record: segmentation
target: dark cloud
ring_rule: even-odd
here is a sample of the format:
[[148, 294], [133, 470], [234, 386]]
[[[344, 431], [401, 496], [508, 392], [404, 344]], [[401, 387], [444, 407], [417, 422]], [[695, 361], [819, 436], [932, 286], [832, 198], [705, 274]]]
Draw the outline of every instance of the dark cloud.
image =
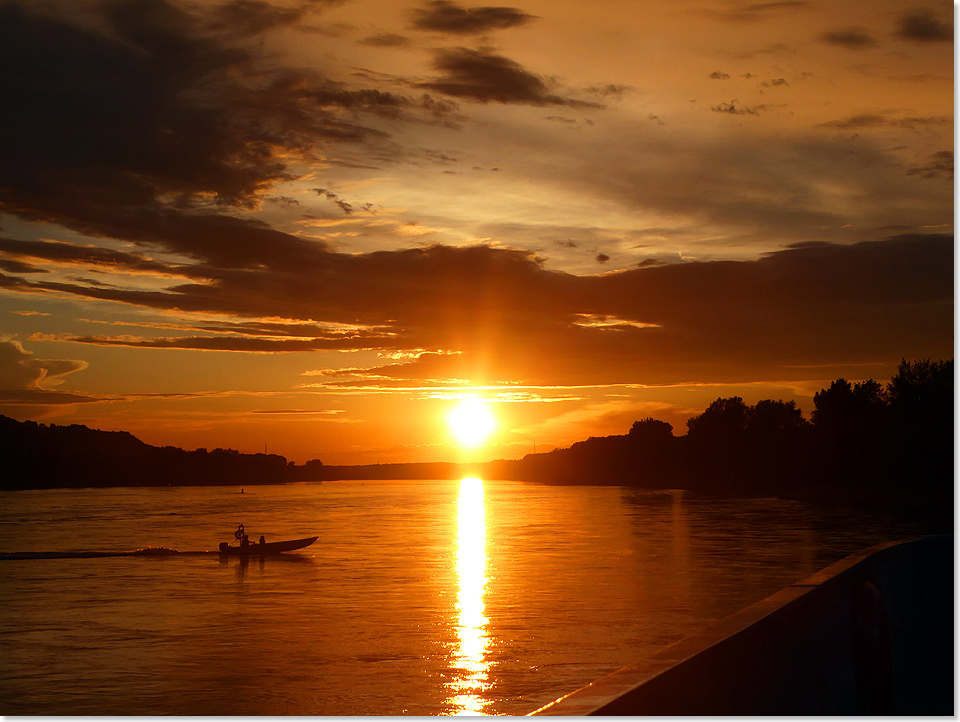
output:
[[53, 336], [39, 335], [32, 340], [50, 340], [102, 346], [161, 349], [183, 349], [207, 351], [223, 351], [253, 353], [309, 352], [329, 350], [392, 348], [395, 341], [387, 337], [376, 338], [369, 335], [347, 338], [337, 335], [326, 338], [290, 338], [276, 339], [209, 336], [143, 338], [132, 338], [125, 336], [115, 336], [62, 334]]
[[[782, 43], [774, 43], [763, 47], [747, 51], [739, 52], [731, 57], [741, 60], [761, 58], [765, 58], [765, 56], [792, 56], [797, 52], [795, 47]], [[748, 72], [745, 76], [755, 77]]]
[[948, 22], [941, 21], [933, 11], [927, 8], [915, 8], [904, 13], [899, 20], [897, 36], [902, 39], [923, 42], [952, 42], [954, 38], [952, 24]]
[[115, 400], [119, 397], [107, 397], [57, 391], [48, 391], [28, 389], [24, 390], [8, 390], [0, 389], [0, 402], [8, 413], [16, 407], [24, 407], [30, 410], [32, 416], [37, 407], [70, 405], [82, 403], [92, 403], [107, 400]]
[[367, 368], [323, 369], [306, 375], [322, 377], [319, 381], [304, 385], [309, 386], [322, 386], [331, 388], [368, 387], [373, 384], [380, 388], [396, 388], [404, 386], [437, 387], [453, 384], [460, 384], [473, 373], [470, 367], [474, 365], [472, 361], [463, 359], [461, 354], [423, 352], [408, 360]]
[[781, 0], [780, 1], [753, 3], [736, 1], [729, 3], [723, 10], [710, 10], [704, 12], [727, 22], [756, 22], [766, 20], [770, 18], [805, 10], [812, 6], [807, 0]]
[[161, 0], [114, 0], [103, 5], [111, 37], [33, 13], [11, 2], [0, 6], [0, 91], [8, 108], [0, 135], [0, 152], [5, 160], [0, 170], [0, 184], [12, 197], [0, 199], [15, 203], [27, 201], [22, 196], [55, 182], [62, 186], [84, 183], [94, 195], [115, 191], [120, 202], [141, 202], [161, 193], [178, 193], [187, 198], [209, 193], [226, 202], [237, 202], [285, 175], [274, 150], [292, 140], [253, 124], [250, 115], [228, 100], [237, 84], [219, 85], [233, 72], [249, 72], [250, 54], [217, 39], [200, 35], [197, 20]]
[[265, 202], [286, 208], [292, 208], [300, 206], [300, 202], [293, 198], [285, 196], [273, 196], [265, 199]]
[[435, 0], [413, 11], [413, 28], [459, 35], [476, 34], [519, 26], [530, 22], [535, 17], [516, 8], [504, 7], [487, 7], [465, 8], [446, 0]]
[[342, 199], [336, 194], [333, 192], [323, 188], [313, 188], [311, 190], [333, 202], [338, 206], [343, 213], [348, 215], [353, 213], [354, 209], [352, 205]]
[[626, 93], [634, 89], [633, 86], [622, 84], [605, 83], [607, 84], [592, 85], [584, 88], [584, 92], [593, 95], [602, 99], [611, 98], [619, 100]]
[[[352, 338], [380, 339], [388, 337], [391, 333], [388, 328], [365, 328], [354, 325], [321, 325], [313, 323], [265, 321], [200, 321], [193, 323], [166, 323], [145, 321], [141, 322], [108, 322], [91, 319], [79, 319], [88, 323], [100, 325], [132, 327], [141, 331], [152, 329], [160, 329], [229, 336], [252, 337], [297, 340], [308, 340], [331, 339], [348, 340]], [[83, 336], [88, 339], [94, 336]]]
[[0, 259], [0, 269], [15, 274], [47, 273], [47, 269], [42, 268], [19, 261]]
[[81, 284], [96, 286], [111, 287], [116, 287], [116, 284], [111, 284], [89, 277], [71, 275], [66, 278], [68, 280]]
[[393, 33], [382, 33], [377, 35], [368, 37], [362, 40], [361, 44], [373, 47], [405, 47], [411, 45], [412, 41], [408, 37]]
[[[810, 363], [816, 358], [872, 360], [900, 358], [899, 348], [923, 349], [921, 356], [952, 356], [953, 237], [913, 235], [851, 245], [815, 244], [788, 248], [751, 262], [722, 262], [667, 265], [625, 272], [598, 283], [614, 302], [606, 305], [607, 312], [622, 318], [656, 324], [661, 328], [639, 331], [646, 339], [643, 355], [665, 353], [693, 378], [698, 362], [702, 370], [726, 368], [727, 377], [747, 378], [733, 371], [730, 362], [737, 358], [755, 369], [760, 356], [773, 368], [787, 363]], [[736, 344], [747, 338], [759, 345], [752, 350], [738, 349]], [[726, 361], [714, 364], [713, 353]]]
[[[91, 299], [173, 313], [191, 320], [166, 338], [140, 327], [129, 337], [92, 333], [47, 337], [82, 344], [254, 352], [374, 349], [385, 351], [444, 350], [404, 367], [440, 378], [551, 379], [560, 384], [597, 377], [621, 381], [767, 374], [778, 363], [823, 359], [940, 355], [952, 333], [952, 244], [939, 237], [909, 237], [847, 247], [825, 245], [795, 247], [753, 262], [650, 264], [628, 271], [581, 277], [546, 270], [533, 254], [496, 247], [451, 248], [442, 246], [363, 254], [336, 253], [327, 244], [229, 215], [231, 206], [251, 206], [299, 161], [322, 155], [330, 165], [350, 165], [355, 159], [334, 149], [362, 146], [370, 167], [402, 153], [386, 132], [398, 121], [433, 122], [452, 117], [457, 105], [438, 94], [474, 101], [548, 106], [601, 107], [572, 97], [586, 92], [616, 96], [616, 85], [572, 92], [489, 50], [436, 50], [437, 81], [421, 86], [437, 94], [415, 96], [399, 80], [359, 70], [350, 82], [335, 81], [320, 72], [279, 68], [254, 35], [290, 23], [307, 5], [279, 9], [259, 2], [236, 2], [217, 11], [158, 0], [103, 0], [100, 20], [81, 27], [25, 2], [0, 4], [0, 203], [6, 212], [85, 233], [91, 244], [0, 239], [0, 284], [7, 292]], [[799, 139], [696, 147], [659, 138], [656, 145], [626, 148], [614, 133], [599, 154], [543, 169], [548, 181], [602, 192], [610, 199], [691, 217], [722, 229], [737, 224], [785, 241], [848, 220], [822, 210], [821, 181], [835, 182], [856, 197], [893, 198], [901, 189], [887, 186], [876, 155], [848, 158], [849, 145]], [[558, 237], [583, 248], [609, 248], [597, 236], [539, 231], [543, 246]], [[844, 122], [872, 125], [942, 121], [877, 115]], [[806, 7], [801, 2], [737, 6], [757, 15]], [[577, 325], [585, 315], [624, 319], [615, 329]], [[916, 174], [943, 174], [953, 158], [938, 154]], [[734, 114], [756, 114], [769, 106], [741, 107], [734, 101], [713, 110]], [[348, 213], [360, 207], [323, 188], [316, 191]], [[27, 373], [16, 394], [39, 394]], [[104, 237], [132, 244], [121, 251], [102, 247]], [[204, 322], [206, 314], [229, 315], [235, 322]], [[48, 381], [70, 372], [50, 363]], [[579, 253], [585, 265], [605, 254]], [[730, 184], [732, 166], [744, 182]], [[36, 364], [9, 368], [38, 372]]]
[[938, 126], [952, 124], [953, 120], [952, 116], [912, 117], [894, 117], [882, 114], [859, 114], [854, 116], [825, 123], [821, 126], [846, 130], [855, 130], [886, 127], [893, 127], [909, 129], [914, 129], [925, 126]]
[[[153, 248], [171, 251], [211, 264], [212, 268], [225, 267], [239, 269], [269, 265], [275, 268], [291, 266], [316, 258], [314, 251], [318, 244], [273, 229], [263, 223], [214, 213], [186, 213], [151, 203], [139, 208], [118, 208], [112, 205], [100, 206], [78, 193], [77, 197], [62, 197], [47, 200], [42, 210], [47, 217], [55, 218], [60, 225]], [[156, 262], [144, 256], [82, 246], [41, 241], [20, 241], [1, 239], [0, 246], [8, 251], [68, 262], [123, 267], [130, 269], [185, 274], [197, 273], [197, 268]]]
[[483, 103], [523, 104], [539, 106], [554, 105], [588, 108], [601, 108], [600, 104], [561, 96], [553, 92], [545, 80], [530, 72], [514, 61], [487, 51], [462, 48], [437, 50], [434, 60], [435, 68], [445, 74], [440, 78], [421, 86], [451, 96]]
[[211, 30], [224, 32], [241, 37], [256, 35], [280, 26], [293, 24], [301, 19], [310, 7], [306, 3], [298, 7], [278, 7], [262, 0], [233, 0], [212, 9], [207, 24]]
[[255, 414], [266, 414], [289, 415], [336, 415], [344, 413], [343, 410], [333, 409], [323, 410], [301, 409], [262, 409], [249, 412]]
[[[179, 275], [180, 271], [189, 272], [188, 268], [179, 268], [175, 265], [157, 262], [139, 255], [97, 247], [45, 240], [27, 241], [0, 237], [0, 252], [62, 264], [87, 266], [107, 270], [120, 270], [132, 272]], [[17, 272], [8, 267], [8, 271]]]
[[100, 17], [82, 26], [41, 12], [42, 5], [16, 1], [0, 3], [0, 91], [5, 110], [0, 119], [0, 209], [29, 219], [56, 222], [88, 234], [180, 245], [176, 237], [181, 231], [194, 237], [203, 225], [240, 223], [225, 219], [213, 220], [215, 208], [252, 205], [277, 182], [291, 177], [287, 165], [321, 153], [337, 164], [337, 147], [363, 146], [377, 159], [390, 159], [400, 152], [384, 130], [374, 127], [378, 119], [432, 123], [451, 114], [454, 104], [425, 95], [413, 97], [373, 87], [357, 87], [325, 77], [320, 71], [290, 70], [277, 66], [260, 44], [244, 41], [247, 36], [290, 22], [320, 3], [302, 3], [291, 11], [255, 1], [232, 2], [206, 10], [165, 0], [103, 0]]
[[954, 155], [953, 151], [940, 151], [933, 154], [927, 163], [922, 165], [916, 166], [908, 170], [908, 174], [921, 176], [925, 178], [935, 178], [940, 177], [953, 178], [954, 172]]
[[843, 119], [824, 123], [823, 126], [849, 130], [883, 126], [889, 124], [889, 118], [875, 114], [860, 114]]
[[354, 325], [335, 327], [326, 327], [311, 323], [298, 323], [288, 322], [284, 323], [263, 321], [247, 322], [235, 322], [219, 321], [198, 324], [195, 328], [198, 330], [228, 334], [290, 338], [316, 339], [321, 338], [333, 339], [338, 338], [369, 338], [380, 339], [390, 335], [390, 329], [386, 327], [374, 328], [361, 328]]
[[[233, 315], [237, 322], [195, 324], [206, 332], [167, 337], [56, 334], [36, 338], [113, 346], [273, 353], [321, 350], [442, 351], [403, 365], [381, 367], [377, 375], [443, 379], [468, 378], [475, 381], [566, 384], [608, 382], [674, 383], [704, 378], [732, 381], [772, 377], [782, 365], [833, 362], [895, 361], [901, 357], [950, 356], [953, 336], [953, 248], [951, 236], [913, 235], [845, 246], [825, 243], [795, 245], [753, 261], [658, 264], [596, 276], [577, 276], [546, 270], [531, 254], [486, 246], [455, 248], [442, 246], [358, 255], [336, 254], [317, 246], [296, 265], [228, 270], [197, 263], [193, 275], [207, 274], [203, 282], [178, 285], [162, 291], [95, 287], [17, 279], [7, 290], [34, 293], [47, 291], [171, 311]], [[618, 319], [617, 324], [582, 325], [583, 317]]]
[[720, 104], [715, 106], [711, 106], [711, 111], [720, 113], [724, 113], [734, 115], [757, 115], [767, 110], [769, 106], [764, 104], [753, 106], [746, 106], [738, 105], [736, 99], [729, 102]]
[[714, 71], [708, 76], [710, 79], [721, 80], [729, 79], [731, 76], [727, 73], [720, 71]]
[[863, 49], [873, 47], [877, 45], [877, 41], [862, 28], [853, 27], [847, 29], [832, 31], [824, 33], [820, 37], [824, 42], [852, 49]]

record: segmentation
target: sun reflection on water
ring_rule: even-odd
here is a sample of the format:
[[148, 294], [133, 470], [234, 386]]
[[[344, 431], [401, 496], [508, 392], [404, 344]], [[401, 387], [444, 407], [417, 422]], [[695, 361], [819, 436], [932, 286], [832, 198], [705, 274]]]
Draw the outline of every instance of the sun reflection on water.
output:
[[488, 620], [484, 613], [484, 596], [486, 581], [485, 523], [482, 479], [466, 478], [461, 481], [458, 503], [458, 540], [457, 563], [458, 585], [458, 624], [457, 629], [458, 645], [453, 663], [455, 678], [447, 685], [452, 694], [446, 702], [452, 707], [451, 715], [483, 715], [489, 701], [483, 694], [489, 687], [486, 655], [489, 643], [486, 627]]

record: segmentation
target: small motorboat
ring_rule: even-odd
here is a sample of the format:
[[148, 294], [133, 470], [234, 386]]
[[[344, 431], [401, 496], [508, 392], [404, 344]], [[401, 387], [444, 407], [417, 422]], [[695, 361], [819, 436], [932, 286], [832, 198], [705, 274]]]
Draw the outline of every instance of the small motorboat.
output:
[[267, 556], [302, 549], [314, 543], [319, 538], [315, 536], [308, 538], [274, 542], [252, 543], [246, 545], [232, 546], [225, 542], [219, 545], [220, 554], [242, 556]]

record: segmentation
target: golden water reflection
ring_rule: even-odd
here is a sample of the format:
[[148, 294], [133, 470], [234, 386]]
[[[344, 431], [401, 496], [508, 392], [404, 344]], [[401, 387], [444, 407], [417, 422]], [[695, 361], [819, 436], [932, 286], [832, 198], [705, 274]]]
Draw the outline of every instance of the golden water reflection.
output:
[[458, 623], [457, 630], [458, 644], [453, 662], [455, 677], [447, 686], [451, 693], [447, 701], [453, 715], [484, 715], [484, 709], [490, 702], [483, 693], [489, 688], [487, 654], [489, 643], [486, 627], [488, 620], [484, 613], [484, 594], [487, 581], [485, 538], [486, 534], [482, 479], [466, 478], [461, 481], [458, 503], [457, 569], [458, 583]]

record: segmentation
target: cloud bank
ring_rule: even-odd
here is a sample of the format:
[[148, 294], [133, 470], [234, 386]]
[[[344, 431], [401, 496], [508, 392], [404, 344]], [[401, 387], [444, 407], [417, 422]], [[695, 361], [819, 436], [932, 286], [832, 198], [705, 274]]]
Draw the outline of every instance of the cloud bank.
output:
[[[953, 252], [951, 235], [908, 235], [849, 245], [802, 243], [751, 261], [699, 262], [655, 265], [597, 276], [578, 276], [547, 270], [530, 253], [487, 246], [456, 248], [442, 246], [358, 255], [336, 253], [319, 246], [306, 247], [289, 238], [253, 268], [245, 244], [218, 246], [192, 264], [170, 265], [169, 272], [192, 280], [159, 290], [50, 281], [29, 274], [0, 276], [6, 289], [23, 293], [49, 292], [164, 311], [233, 317], [238, 320], [193, 325], [199, 333], [178, 336], [61, 334], [55, 338], [81, 344], [269, 353], [369, 349], [386, 353], [438, 351], [375, 370], [381, 376], [512, 384], [681, 383], [703, 375], [732, 382], [777, 374], [782, 365], [866, 362], [892, 356], [949, 356], [952, 340]], [[64, 244], [6, 245], [5, 251], [28, 265], [64, 257]], [[136, 269], [143, 263], [130, 253], [126, 258], [106, 257], [107, 271], [122, 260]], [[584, 323], [584, 318], [617, 319], [608, 323]], [[285, 323], [257, 321], [266, 318], [285, 319]], [[87, 256], [92, 271], [99, 259]]]

